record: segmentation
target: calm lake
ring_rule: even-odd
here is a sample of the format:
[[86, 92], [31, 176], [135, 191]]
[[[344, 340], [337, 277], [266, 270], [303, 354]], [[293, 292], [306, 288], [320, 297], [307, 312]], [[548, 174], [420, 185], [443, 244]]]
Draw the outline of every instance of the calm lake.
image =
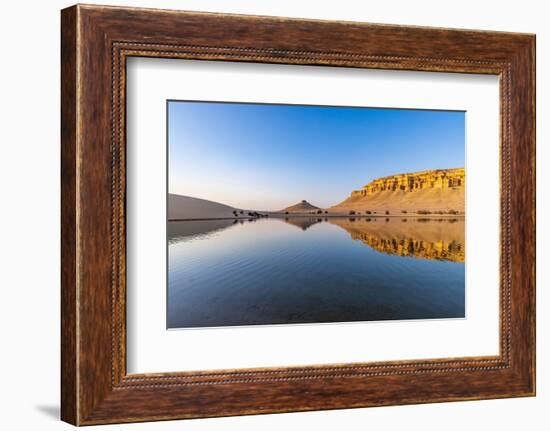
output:
[[168, 328], [211, 327], [245, 325], [314, 323], [445, 318], [461, 318], [465, 316], [464, 218], [421, 219], [392, 217], [388, 218], [340, 217], [318, 218], [313, 216], [248, 220], [181, 221], [168, 223]]

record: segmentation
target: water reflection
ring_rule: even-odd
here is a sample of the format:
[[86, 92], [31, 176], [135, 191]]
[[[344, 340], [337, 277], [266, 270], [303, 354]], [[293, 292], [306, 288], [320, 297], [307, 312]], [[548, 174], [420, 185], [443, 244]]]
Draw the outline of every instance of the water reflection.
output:
[[431, 219], [395, 218], [331, 218], [327, 221], [344, 229], [350, 234], [352, 239], [359, 241], [379, 252], [396, 255], [456, 262], [465, 262], [464, 234], [465, 236], [464, 219], [452, 218]]
[[227, 220], [214, 220], [192, 221], [186, 221], [178, 222], [174, 221], [168, 222], [167, 229], [167, 235], [169, 244], [173, 244], [183, 240], [207, 238], [211, 234], [225, 229], [235, 224], [238, 220], [225, 219]]
[[253, 219], [168, 222], [168, 270], [167, 327], [172, 328], [208, 327], [246, 325], [368, 321], [465, 317], [464, 218], [424, 219], [389, 217], [271, 217], [267, 219]]
[[[350, 234], [351, 239], [359, 241], [378, 252], [395, 255], [464, 263], [465, 259], [465, 229], [464, 218], [430, 218], [368, 217], [298, 217], [271, 218], [271, 220], [281, 221], [305, 231], [318, 223], [328, 223], [340, 227]], [[187, 222], [168, 222], [168, 239], [170, 243], [188, 239], [204, 239], [216, 232], [237, 225], [258, 222], [257, 218], [243, 219], [211, 220]]]
[[289, 224], [297, 227], [304, 231], [316, 224], [322, 222], [323, 218], [311, 217], [284, 217], [284, 221]]

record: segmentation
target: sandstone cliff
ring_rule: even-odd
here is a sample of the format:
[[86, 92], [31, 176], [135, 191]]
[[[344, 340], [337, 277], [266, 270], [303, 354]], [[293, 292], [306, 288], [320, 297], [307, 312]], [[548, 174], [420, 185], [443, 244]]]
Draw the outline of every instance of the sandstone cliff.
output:
[[453, 212], [464, 213], [465, 185], [465, 168], [455, 168], [453, 169], [441, 169], [394, 175], [377, 179], [358, 190], [353, 191], [346, 200], [330, 208], [330, 212], [365, 211], [389, 211], [394, 213], [443, 212]]

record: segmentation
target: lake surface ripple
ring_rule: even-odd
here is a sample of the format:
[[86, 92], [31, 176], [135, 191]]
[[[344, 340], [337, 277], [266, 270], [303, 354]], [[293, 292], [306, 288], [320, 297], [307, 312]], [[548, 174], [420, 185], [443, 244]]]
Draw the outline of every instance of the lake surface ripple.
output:
[[446, 318], [463, 318], [465, 311], [465, 261], [464, 218], [362, 217], [311, 217], [270, 218], [255, 220], [213, 220], [168, 222], [168, 328], [188, 328], [272, 324], [292, 324]]

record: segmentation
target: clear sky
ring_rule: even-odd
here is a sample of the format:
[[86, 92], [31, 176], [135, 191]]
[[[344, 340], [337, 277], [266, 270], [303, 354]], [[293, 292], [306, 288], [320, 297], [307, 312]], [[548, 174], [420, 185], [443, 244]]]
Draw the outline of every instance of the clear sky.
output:
[[313, 106], [168, 101], [169, 192], [210, 200], [245, 209], [278, 210], [305, 199], [315, 206], [326, 207], [340, 203], [354, 190], [379, 177], [400, 173], [442, 168], [465, 167], [465, 113], [460, 111], [441, 111]]

